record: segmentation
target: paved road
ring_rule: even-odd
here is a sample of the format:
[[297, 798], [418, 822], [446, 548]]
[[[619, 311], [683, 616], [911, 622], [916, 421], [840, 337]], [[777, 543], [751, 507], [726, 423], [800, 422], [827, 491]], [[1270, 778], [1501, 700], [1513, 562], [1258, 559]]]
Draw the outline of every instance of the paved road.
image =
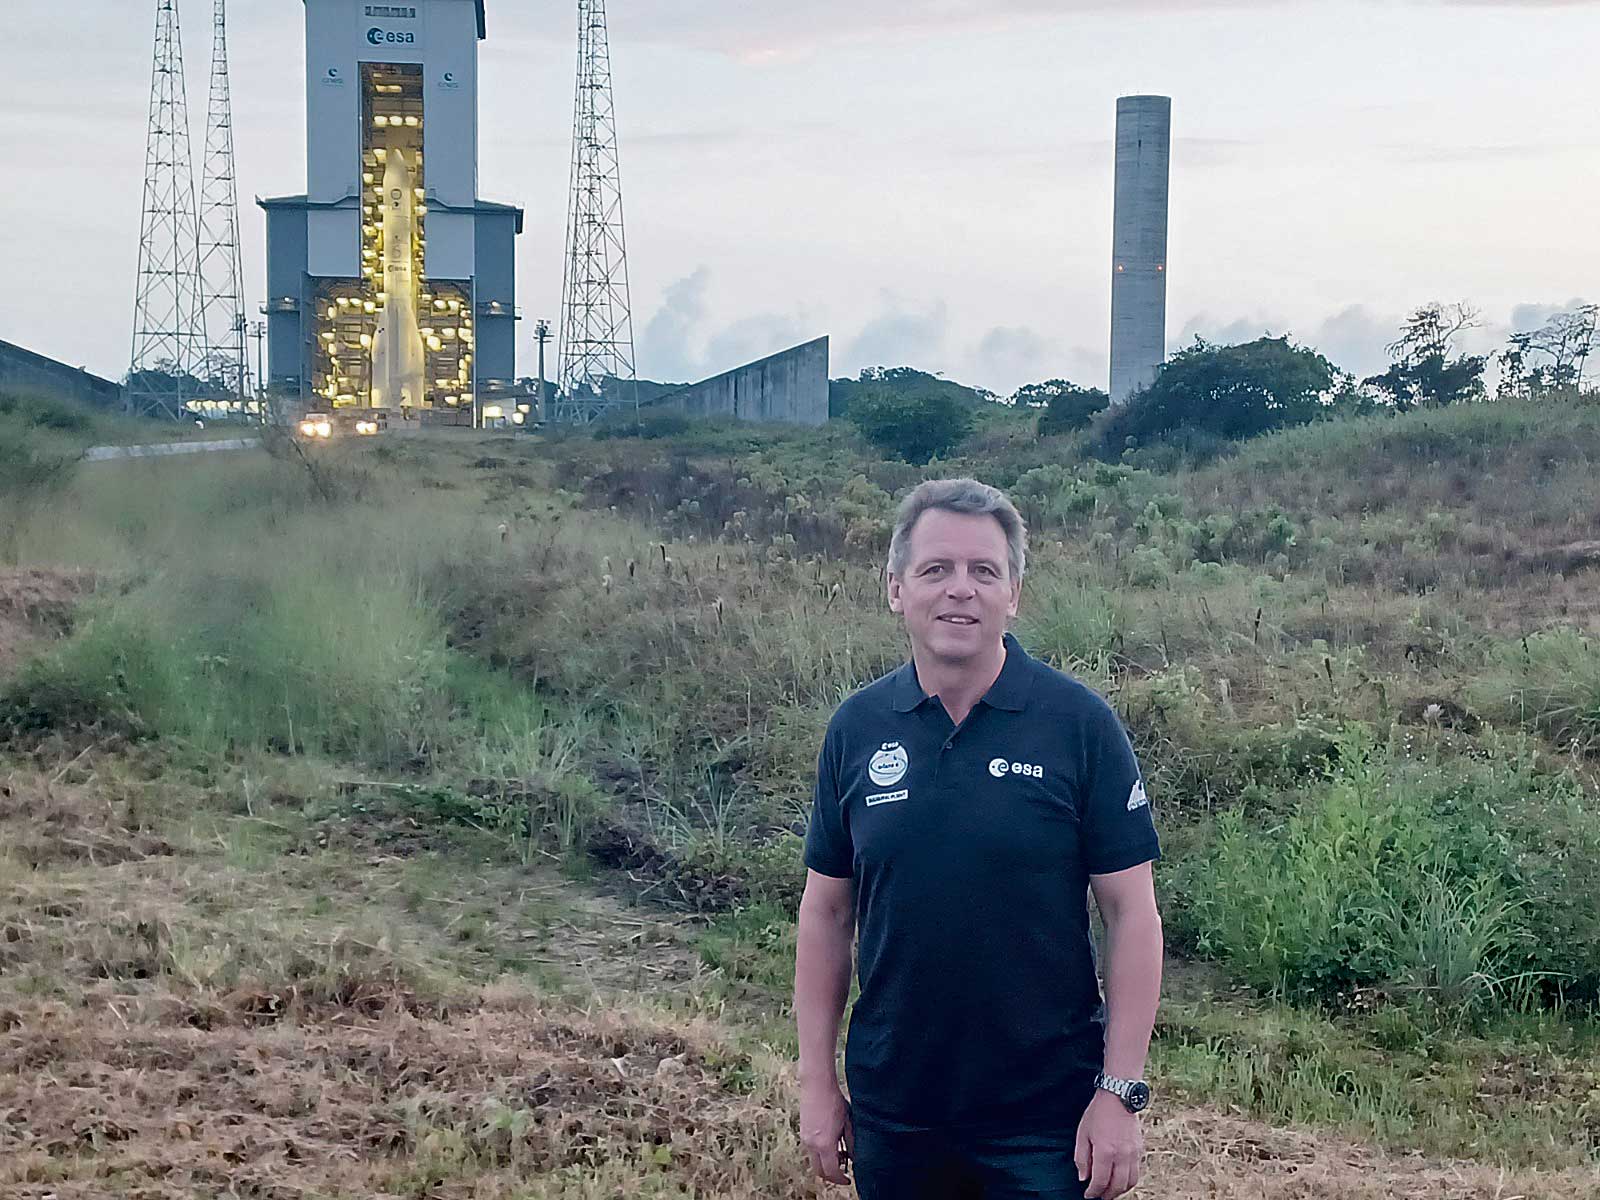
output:
[[148, 457], [256, 449], [261, 445], [258, 438], [236, 438], [226, 440], [103, 446], [91, 447], [84, 452], [83, 460], [89, 462]]

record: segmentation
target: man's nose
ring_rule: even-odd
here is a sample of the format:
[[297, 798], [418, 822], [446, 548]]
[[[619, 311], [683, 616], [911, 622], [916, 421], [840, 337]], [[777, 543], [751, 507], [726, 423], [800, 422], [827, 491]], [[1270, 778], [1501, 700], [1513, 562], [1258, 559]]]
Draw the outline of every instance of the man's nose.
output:
[[967, 598], [975, 593], [975, 587], [968, 572], [959, 568], [952, 572], [947, 583], [947, 595], [953, 598]]

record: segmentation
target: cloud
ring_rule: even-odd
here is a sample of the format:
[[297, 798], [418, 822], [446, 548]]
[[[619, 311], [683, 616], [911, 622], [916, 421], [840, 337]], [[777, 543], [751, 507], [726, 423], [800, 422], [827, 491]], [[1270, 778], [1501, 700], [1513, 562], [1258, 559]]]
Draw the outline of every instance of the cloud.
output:
[[790, 348], [820, 334], [810, 328], [802, 314], [762, 313], [737, 320], [708, 339], [704, 359], [707, 374], [715, 374]]
[[850, 374], [861, 367], [911, 365], [935, 362], [941, 357], [948, 325], [948, 307], [941, 299], [922, 311], [903, 307], [889, 292], [883, 297], [890, 310], [868, 321], [851, 342], [842, 360]]
[[1169, 344], [1169, 352], [1186, 348], [1197, 335], [1213, 344], [1232, 345], [1265, 337], [1289, 336], [1295, 343], [1309, 346], [1328, 358], [1337, 367], [1363, 377], [1383, 370], [1390, 360], [1385, 347], [1394, 341], [1403, 318], [1400, 314], [1379, 313], [1362, 304], [1353, 304], [1313, 324], [1296, 323], [1275, 315], [1222, 319], [1203, 313], [1188, 319], [1178, 337]]
[[710, 279], [709, 269], [701, 265], [690, 275], [674, 282], [666, 288], [661, 307], [652, 315], [639, 336], [636, 357], [639, 373], [645, 377], [663, 381], [684, 382], [697, 378], [698, 363], [691, 349], [691, 343], [707, 313], [706, 297]]
[[995, 326], [982, 336], [973, 355], [973, 366], [977, 374], [985, 379], [1041, 378], [1053, 357], [1051, 343], [1043, 336], [1030, 328], [1014, 326]]
[[1337, 366], [1363, 377], [1381, 372], [1390, 363], [1386, 347], [1396, 338], [1402, 318], [1397, 315], [1377, 314], [1365, 305], [1356, 304], [1349, 306], [1325, 320], [1311, 332], [1309, 343]]
[[1510, 325], [1511, 332], [1523, 332], [1539, 329], [1555, 316], [1576, 310], [1588, 302], [1576, 297], [1563, 304], [1556, 304], [1536, 302], [1515, 305], [1511, 310]]
[[661, 304], [638, 337], [637, 362], [640, 376], [662, 382], [694, 382], [792, 347], [817, 335], [803, 314], [758, 313], [740, 318], [717, 330], [706, 333], [711, 308], [708, 299], [712, 274], [703, 266], [666, 287]]
[[1520, 162], [1581, 152], [1592, 153], [1592, 147], [1574, 144], [1528, 142], [1517, 144], [1473, 144], [1451, 145], [1425, 144], [1391, 144], [1373, 148], [1382, 156], [1409, 165], [1474, 164], [1488, 162]]
[[[1059, 23], [1089, 13], [1149, 14], [1307, 8], [1310, 0], [930, 0], [912, 5], [899, 0], [812, 0], [805, 4], [753, 4], [745, 0], [680, 0], [671, 4], [642, 5], [612, 23], [614, 36], [726, 53], [751, 62], [785, 61], [807, 56], [820, 46], [866, 42], [951, 31], [978, 32]], [[1591, 7], [1600, 0], [1405, 0], [1410, 7], [1493, 7], [1530, 10]]]

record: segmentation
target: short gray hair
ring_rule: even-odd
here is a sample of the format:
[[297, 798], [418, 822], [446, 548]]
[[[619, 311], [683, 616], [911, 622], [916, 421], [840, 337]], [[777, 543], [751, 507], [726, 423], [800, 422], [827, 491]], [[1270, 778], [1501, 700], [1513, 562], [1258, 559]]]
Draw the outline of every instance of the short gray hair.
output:
[[1008, 497], [998, 489], [971, 478], [926, 480], [910, 492], [900, 503], [891, 539], [887, 567], [889, 572], [900, 576], [904, 571], [910, 548], [910, 536], [916, 522], [928, 510], [940, 510], [966, 514], [994, 516], [1006, 537], [1009, 575], [1012, 579], [1021, 580], [1025, 572], [1027, 548], [1027, 529], [1023, 518]]

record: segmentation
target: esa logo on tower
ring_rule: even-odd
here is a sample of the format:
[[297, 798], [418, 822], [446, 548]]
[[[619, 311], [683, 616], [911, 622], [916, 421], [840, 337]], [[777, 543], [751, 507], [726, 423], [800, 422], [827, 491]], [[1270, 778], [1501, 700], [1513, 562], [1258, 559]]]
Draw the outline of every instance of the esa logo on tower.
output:
[[415, 34], [408, 32], [385, 31], [375, 26], [367, 30], [366, 39], [370, 44], [375, 46], [385, 44], [411, 44], [415, 42]]

